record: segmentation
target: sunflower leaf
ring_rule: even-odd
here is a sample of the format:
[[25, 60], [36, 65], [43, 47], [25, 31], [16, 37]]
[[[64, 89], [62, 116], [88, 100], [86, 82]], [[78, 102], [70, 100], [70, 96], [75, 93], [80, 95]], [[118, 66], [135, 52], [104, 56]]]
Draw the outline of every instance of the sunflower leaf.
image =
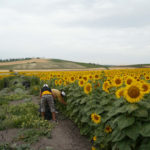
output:
[[[141, 123], [137, 122], [135, 124], [125, 129], [124, 131], [128, 137], [134, 140], [135, 142], [138, 136], [139, 136], [141, 127]], [[135, 128], [135, 126], [136, 126], [136, 127]]]
[[124, 140], [122, 141], [117, 143], [117, 148], [120, 150], [131, 150], [130, 143], [128, 140]]
[[126, 108], [129, 114], [138, 109], [139, 108], [137, 104], [129, 104], [125, 106], [127, 107]]
[[118, 126], [120, 129], [121, 130], [132, 125], [135, 121], [135, 118], [133, 117], [129, 117], [123, 116], [119, 118], [118, 121]]
[[110, 118], [116, 115], [121, 113], [125, 113], [127, 110], [127, 109], [126, 105], [122, 105], [124, 106], [118, 108], [118, 109], [115, 108], [110, 111], [109, 111], [108, 115]]
[[144, 139], [140, 145], [139, 149], [137, 150], [149, 150], [150, 148], [150, 144], [149, 139]]
[[122, 140], [125, 136], [125, 134], [121, 132], [118, 132], [116, 135], [116, 137], [115, 135], [112, 141], [113, 142], [117, 142]]
[[106, 99], [102, 99], [101, 102], [101, 104], [102, 106], [107, 105], [110, 101], [111, 100], [104, 98]]
[[142, 136], [146, 137], [150, 137], [150, 123], [149, 122], [142, 125], [142, 127], [141, 132], [140, 132]]
[[132, 114], [136, 117], [143, 117], [147, 118], [148, 116], [148, 111], [145, 109], [141, 108], [137, 110]]
[[83, 104], [88, 102], [87, 98], [86, 97], [82, 99], [81, 98], [80, 104]]
[[150, 103], [145, 101], [140, 101], [138, 104], [143, 107], [149, 109], [150, 109]]

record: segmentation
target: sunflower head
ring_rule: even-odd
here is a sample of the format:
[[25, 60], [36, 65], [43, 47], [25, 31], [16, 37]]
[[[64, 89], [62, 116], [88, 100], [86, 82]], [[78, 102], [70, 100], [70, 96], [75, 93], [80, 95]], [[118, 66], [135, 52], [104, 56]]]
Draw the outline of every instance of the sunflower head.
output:
[[117, 90], [115, 94], [116, 94], [116, 96], [118, 99], [122, 96], [124, 96], [124, 88], [121, 88]]
[[89, 76], [85, 75], [84, 74], [83, 79], [86, 83], [88, 81], [88, 77]]
[[109, 93], [109, 89], [111, 86], [109, 81], [105, 81], [103, 84], [103, 87], [102, 87], [105, 92]]
[[101, 121], [101, 116], [95, 113], [93, 113], [92, 115], [91, 113], [91, 118], [94, 123], [99, 124]]
[[140, 84], [136, 82], [126, 87], [124, 92], [124, 96], [128, 102], [133, 103], [139, 102], [142, 98], [144, 94], [142, 90], [142, 88]]
[[62, 79], [59, 79], [58, 81], [58, 85], [61, 85], [62, 83]]
[[95, 80], [98, 80], [100, 78], [99, 74], [95, 74], [94, 77]]
[[115, 77], [113, 80], [113, 86], [118, 87], [122, 85], [123, 83], [123, 79], [120, 77]]
[[73, 76], [71, 76], [69, 80], [71, 82], [69, 83], [74, 83], [75, 81], [75, 77]]
[[82, 77], [80, 74], [78, 77], [79, 80], [83, 78]]
[[93, 141], [96, 141], [97, 137], [95, 135], [93, 138]]
[[82, 79], [81, 78], [78, 82], [78, 85], [81, 87], [83, 87], [85, 83], [86, 82]]
[[96, 150], [96, 149], [93, 145], [91, 149], [92, 150]]
[[125, 81], [126, 86], [127, 85], [131, 85], [135, 80], [133, 77], [128, 76]]
[[104, 131], [107, 133], [111, 133], [112, 132], [112, 128], [108, 125], [109, 126], [106, 126]]
[[55, 86], [59, 85], [58, 84], [58, 80], [55, 80]]
[[150, 80], [150, 76], [149, 75], [145, 75], [145, 80]]
[[144, 83], [141, 83], [142, 89], [144, 94], [146, 94], [150, 93], [150, 84], [146, 82], [142, 82]]
[[84, 86], [84, 91], [87, 95], [88, 94], [92, 91], [92, 85], [90, 83], [86, 83]]

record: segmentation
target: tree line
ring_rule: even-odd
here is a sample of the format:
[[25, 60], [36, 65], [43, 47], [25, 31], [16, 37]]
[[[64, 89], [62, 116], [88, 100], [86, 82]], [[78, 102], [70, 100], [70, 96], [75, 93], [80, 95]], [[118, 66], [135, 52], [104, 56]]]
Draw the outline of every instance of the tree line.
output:
[[16, 61], [29, 60], [33, 58], [12, 58], [10, 59], [0, 59], [0, 62], [11, 62]]

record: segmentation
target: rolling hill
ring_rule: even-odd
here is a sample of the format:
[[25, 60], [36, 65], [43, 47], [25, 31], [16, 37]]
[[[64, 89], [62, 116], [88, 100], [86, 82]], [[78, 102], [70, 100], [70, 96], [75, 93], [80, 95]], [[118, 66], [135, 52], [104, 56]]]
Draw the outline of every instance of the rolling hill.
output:
[[47, 70], [60, 69], [64, 70], [65, 69], [81, 69], [79, 70], [86, 69], [117, 69], [134, 68], [150, 68], [150, 64], [145, 64], [127, 65], [122, 66], [106, 65], [102, 65], [91, 63], [76, 62], [64, 60], [58, 59], [52, 59], [34, 58], [27, 58], [23, 59], [12, 59], [5, 61], [7, 60], [2, 61], [1, 59], [0, 64], [0, 70]]
[[50, 59], [36, 58], [32, 58], [27, 60], [9, 61], [5, 62], [0, 62], [0, 70], [31, 70], [54, 69], [80, 69], [97, 68], [102, 68], [104, 69], [108, 67], [106, 66], [90, 63], [85, 63], [69, 61], [65, 60], [55, 59]]

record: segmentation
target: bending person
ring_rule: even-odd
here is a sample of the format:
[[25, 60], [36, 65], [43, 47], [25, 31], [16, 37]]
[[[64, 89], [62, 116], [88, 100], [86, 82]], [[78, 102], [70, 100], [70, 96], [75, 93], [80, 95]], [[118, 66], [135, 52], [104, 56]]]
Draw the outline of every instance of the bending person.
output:
[[44, 84], [42, 88], [41, 89], [40, 93], [41, 101], [41, 113], [43, 120], [45, 117], [45, 109], [46, 101], [48, 103], [50, 110], [52, 114], [52, 120], [56, 121], [55, 109], [53, 96], [52, 91], [48, 86], [47, 84]]
[[52, 91], [52, 93], [55, 100], [57, 98], [59, 102], [65, 105], [68, 104], [64, 101], [65, 93], [64, 91], [60, 91], [57, 89], [51, 89]]

